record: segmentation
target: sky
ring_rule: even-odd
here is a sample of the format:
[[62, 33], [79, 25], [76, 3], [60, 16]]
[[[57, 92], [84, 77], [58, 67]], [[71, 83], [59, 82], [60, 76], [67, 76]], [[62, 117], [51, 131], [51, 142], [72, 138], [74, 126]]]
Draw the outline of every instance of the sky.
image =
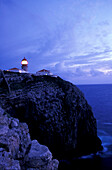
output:
[[5, 70], [9, 69], [14, 67], [21, 68], [21, 60], [25, 57], [29, 63], [28, 68], [29, 72], [34, 73], [39, 70], [43, 69], [47, 69], [56, 75], [75, 84], [103, 84], [112, 83], [112, 0], [0, 0], [0, 69]]

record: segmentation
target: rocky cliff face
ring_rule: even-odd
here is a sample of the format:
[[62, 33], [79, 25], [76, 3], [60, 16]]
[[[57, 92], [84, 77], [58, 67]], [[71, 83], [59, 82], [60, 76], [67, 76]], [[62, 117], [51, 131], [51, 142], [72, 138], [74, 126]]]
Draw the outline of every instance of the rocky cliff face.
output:
[[82, 93], [76, 86], [66, 81], [65, 81], [58, 77], [57, 78], [48, 76], [39, 76], [27, 74], [12, 73], [6, 72], [2, 72], [4, 73], [0, 73], [0, 104], [10, 115], [14, 117], [19, 118], [19, 120], [28, 124], [32, 140], [33, 139], [37, 139], [41, 143], [48, 146], [55, 157], [60, 159], [60, 158], [77, 156], [96, 152], [102, 149], [100, 140], [97, 135], [96, 121], [94, 117], [90, 106], [89, 106]]
[[38, 169], [43, 170], [57, 170], [58, 168], [58, 161], [56, 160], [52, 160], [52, 155], [48, 148], [46, 146], [42, 145], [39, 144], [37, 140], [35, 140], [31, 141], [28, 127], [26, 123], [20, 123], [18, 119], [13, 118], [8, 115], [4, 110], [0, 108], [0, 169], [11, 170], [21, 170], [21, 169], [25, 170], [29, 169], [36, 170]]

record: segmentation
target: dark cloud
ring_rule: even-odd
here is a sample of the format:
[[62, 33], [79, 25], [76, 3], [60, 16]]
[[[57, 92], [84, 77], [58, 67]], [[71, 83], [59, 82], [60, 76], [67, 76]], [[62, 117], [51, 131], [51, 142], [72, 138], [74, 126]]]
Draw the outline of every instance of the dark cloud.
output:
[[93, 77], [100, 76], [104, 75], [104, 73], [100, 71], [96, 70], [92, 70], [94, 69], [90, 70], [90, 75]]

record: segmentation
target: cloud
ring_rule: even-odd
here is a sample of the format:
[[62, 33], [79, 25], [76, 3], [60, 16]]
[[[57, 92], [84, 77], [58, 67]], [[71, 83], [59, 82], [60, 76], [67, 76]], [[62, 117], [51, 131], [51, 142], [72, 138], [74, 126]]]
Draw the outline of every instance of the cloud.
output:
[[90, 70], [90, 76], [94, 77], [99, 76], [101, 76], [105, 74], [101, 71], [95, 70], [91, 69], [93, 70]]
[[108, 20], [105, 20], [100, 22], [97, 24], [100, 26], [109, 26], [110, 24]]

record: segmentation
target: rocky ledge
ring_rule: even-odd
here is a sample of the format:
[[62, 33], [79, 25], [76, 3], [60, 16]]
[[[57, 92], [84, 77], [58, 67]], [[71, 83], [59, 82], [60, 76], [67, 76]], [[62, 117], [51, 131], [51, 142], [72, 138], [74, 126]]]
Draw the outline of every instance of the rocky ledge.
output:
[[59, 162], [57, 160], [53, 159], [52, 160], [52, 155], [48, 148], [48, 147], [39, 144], [37, 140], [33, 140], [31, 141], [28, 127], [26, 123], [20, 123], [18, 119], [10, 117], [4, 110], [0, 108], [0, 169], [11, 170], [35, 170], [39, 169], [40, 170], [57, 170]]
[[58, 77], [57, 78], [49, 76], [38, 76], [31, 74], [22, 74], [9, 72], [5, 71], [0, 71], [0, 104], [5, 111], [14, 117], [19, 119], [22, 122], [26, 122], [29, 128], [31, 137], [32, 139], [36, 139], [42, 144], [48, 146], [54, 157], [58, 159], [72, 158], [74, 157], [92, 153], [96, 153], [97, 151], [102, 150], [101, 141], [97, 135], [97, 129], [96, 120], [93, 115], [91, 107], [88, 104], [83, 94], [76, 86], [69, 82], [65, 81]]

